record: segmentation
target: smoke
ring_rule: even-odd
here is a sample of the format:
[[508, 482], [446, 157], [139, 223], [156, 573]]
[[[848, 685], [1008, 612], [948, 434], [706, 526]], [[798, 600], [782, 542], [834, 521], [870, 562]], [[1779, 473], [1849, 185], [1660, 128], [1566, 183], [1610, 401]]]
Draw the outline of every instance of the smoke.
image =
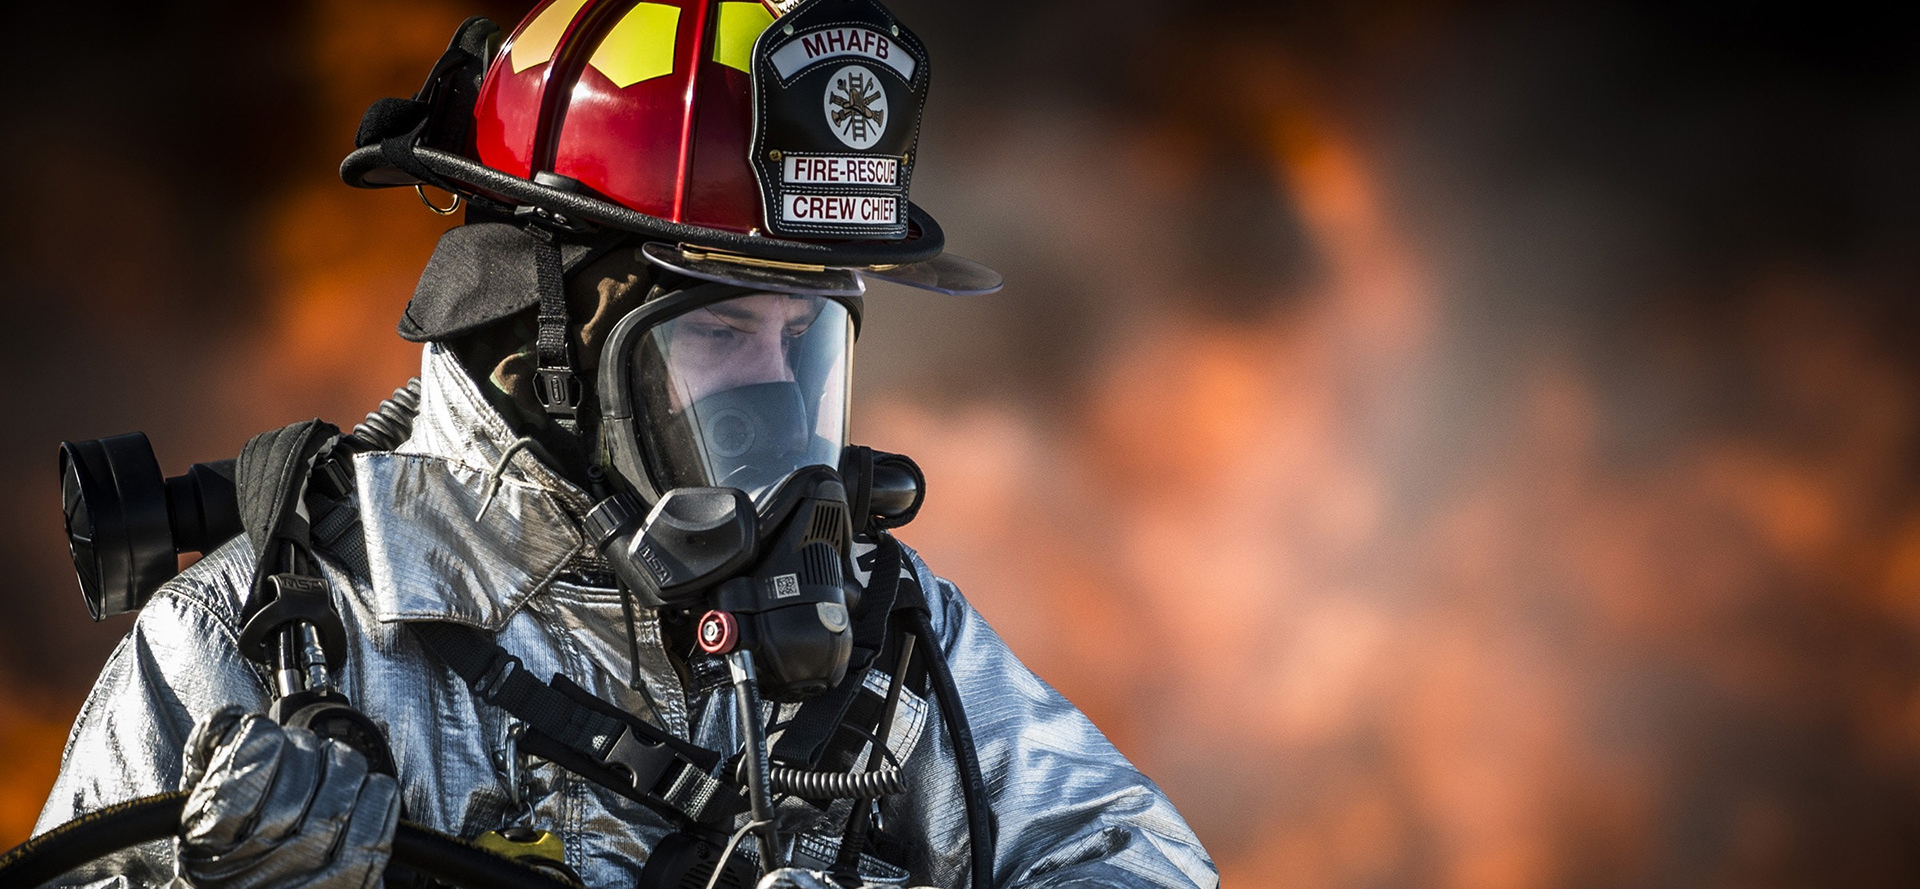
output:
[[[875, 292], [860, 346], [856, 440], [915, 456], [931, 479], [927, 509], [902, 536], [961, 587], [1035, 670], [1083, 708], [1188, 816], [1234, 886], [1910, 885], [1919, 869], [1920, 508], [1913, 244], [1920, 242], [1920, 68], [1912, 34], [1864, 13], [1474, 4], [897, 3], [938, 64], [914, 197], [942, 221], [953, 249], [1005, 271], [1009, 289], [977, 300]], [[125, 622], [86, 626], [61, 552], [51, 471], [53, 442], [147, 428], [168, 471], [233, 454], [250, 433], [314, 414], [348, 425], [409, 374], [416, 356], [390, 330], [441, 225], [409, 194], [346, 190], [331, 173], [366, 102], [410, 92], [464, 14], [515, 20], [518, 9], [332, 1], [219, 9], [25, 22], [50, 38], [11, 57], [13, 82], [35, 82], [1, 147], [15, 209], [2, 250], [18, 329], [5, 455], [13, 620], [0, 624], [0, 752], [39, 766], [0, 790], [0, 843], [20, 838], [50, 778], [60, 731]]]

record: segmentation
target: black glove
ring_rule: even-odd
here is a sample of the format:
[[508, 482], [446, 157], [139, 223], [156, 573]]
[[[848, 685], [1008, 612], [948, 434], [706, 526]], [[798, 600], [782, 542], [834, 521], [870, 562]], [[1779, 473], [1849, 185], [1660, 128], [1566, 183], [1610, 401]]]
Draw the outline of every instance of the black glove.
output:
[[183, 814], [177, 859], [179, 875], [198, 889], [368, 889], [380, 883], [389, 858], [400, 808], [397, 785], [393, 777], [370, 773], [364, 756], [349, 747], [298, 728], [285, 728], [262, 716], [228, 708], [197, 726], [187, 745], [182, 785], [192, 789]]

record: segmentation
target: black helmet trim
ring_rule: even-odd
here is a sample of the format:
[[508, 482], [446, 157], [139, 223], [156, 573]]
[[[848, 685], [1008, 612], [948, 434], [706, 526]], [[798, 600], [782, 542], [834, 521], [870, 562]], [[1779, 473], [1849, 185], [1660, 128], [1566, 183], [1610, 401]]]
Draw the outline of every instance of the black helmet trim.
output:
[[[562, 190], [490, 168], [457, 154], [416, 144], [410, 151], [429, 171], [481, 194], [496, 195], [514, 203], [540, 208], [558, 218], [550, 221], [562, 226], [583, 222], [620, 229], [653, 240], [667, 241], [779, 261], [851, 268], [918, 263], [941, 255], [945, 245], [944, 232], [930, 214], [914, 203], [907, 206], [912, 231], [907, 240], [813, 243], [752, 235], [669, 221], [587, 195]], [[419, 180], [391, 165], [378, 142], [355, 150], [343, 160], [339, 174], [348, 185], [363, 188], [411, 186]]]
[[769, 291], [828, 296], [861, 296], [865, 291], [863, 271], [844, 268], [794, 264], [738, 257], [724, 258], [659, 242], [646, 242], [640, 249], [648, 263], [673, 273], [696, 279]]

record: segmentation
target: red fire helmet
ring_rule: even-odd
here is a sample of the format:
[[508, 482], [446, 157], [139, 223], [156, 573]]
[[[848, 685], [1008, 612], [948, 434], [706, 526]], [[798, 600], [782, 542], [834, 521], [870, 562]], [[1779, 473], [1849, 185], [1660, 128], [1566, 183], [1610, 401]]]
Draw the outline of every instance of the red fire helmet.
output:
[[942, 256], [945, 237], [932, 217], [906, 199], [930, 71], [923, 45], [875, 0], [543, 0], [509, 37], [485, 18], [469, 19], [413, 100], [384, 99], [369, 110], [341, 176], [355, 187], [430, 185], [446, 189], [486, 211], [539, 216], [548, 226], [621, 229], [673, 248], [649, 252], [671, 268], [718, 255], [851, 270], [951, 293], [997, 290], [998, 274], [958, 257]]
[[548, 0], [526, 19], [491, 65], [475, 107], [474, 154], [485, 165], [530, 180], [537, 171], [567, 177], [619, 204], [661, 219], [745, 233], [761, 228], [761, 205], [747, 157], [751, 119], [749, 68], [754, 40], [773, 22], [773, 13], [760, 2], [714, 2], [710, 0], [629, 3], [618, 0]]

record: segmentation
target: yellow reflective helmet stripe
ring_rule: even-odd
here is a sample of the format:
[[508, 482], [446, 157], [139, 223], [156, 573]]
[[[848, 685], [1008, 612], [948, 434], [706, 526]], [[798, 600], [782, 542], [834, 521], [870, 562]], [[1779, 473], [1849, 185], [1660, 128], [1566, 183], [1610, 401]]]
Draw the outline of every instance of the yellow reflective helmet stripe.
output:
[[757, 38], [773, 21], [772, 16], [760, 2], [721, 2], [719, 6], [713, 60], [720, 64], [750, 73], [752, 49]]
[[551, 59], [555, 50], [567, 27], [587, 0], [555, 0], [517, 35], [509, 52], [510, 69], [516, 74]]
[[607, 34], [590, 59], [589, 64], [611, 80], [617, 87], [624, 88], [642, 81], [672, 73], [680, 8], [660, 3], [639, 3], [626, 13]]
[[[620, 88], [672, 73], [680, 9], [669, 4], [644, 2], [635, 5], [607, 33], [588, 62]], [[719, 2], [713, 41], [713, 61], [744, 72], [750, 71], [752, 48], [759, 35], [773, 22], [773, 16], [761, 2]], [[551, 59], [566, 29], [588, 0], [555, 0], [518, 35], [509, 51], [511, 68], [516, 74]]]

